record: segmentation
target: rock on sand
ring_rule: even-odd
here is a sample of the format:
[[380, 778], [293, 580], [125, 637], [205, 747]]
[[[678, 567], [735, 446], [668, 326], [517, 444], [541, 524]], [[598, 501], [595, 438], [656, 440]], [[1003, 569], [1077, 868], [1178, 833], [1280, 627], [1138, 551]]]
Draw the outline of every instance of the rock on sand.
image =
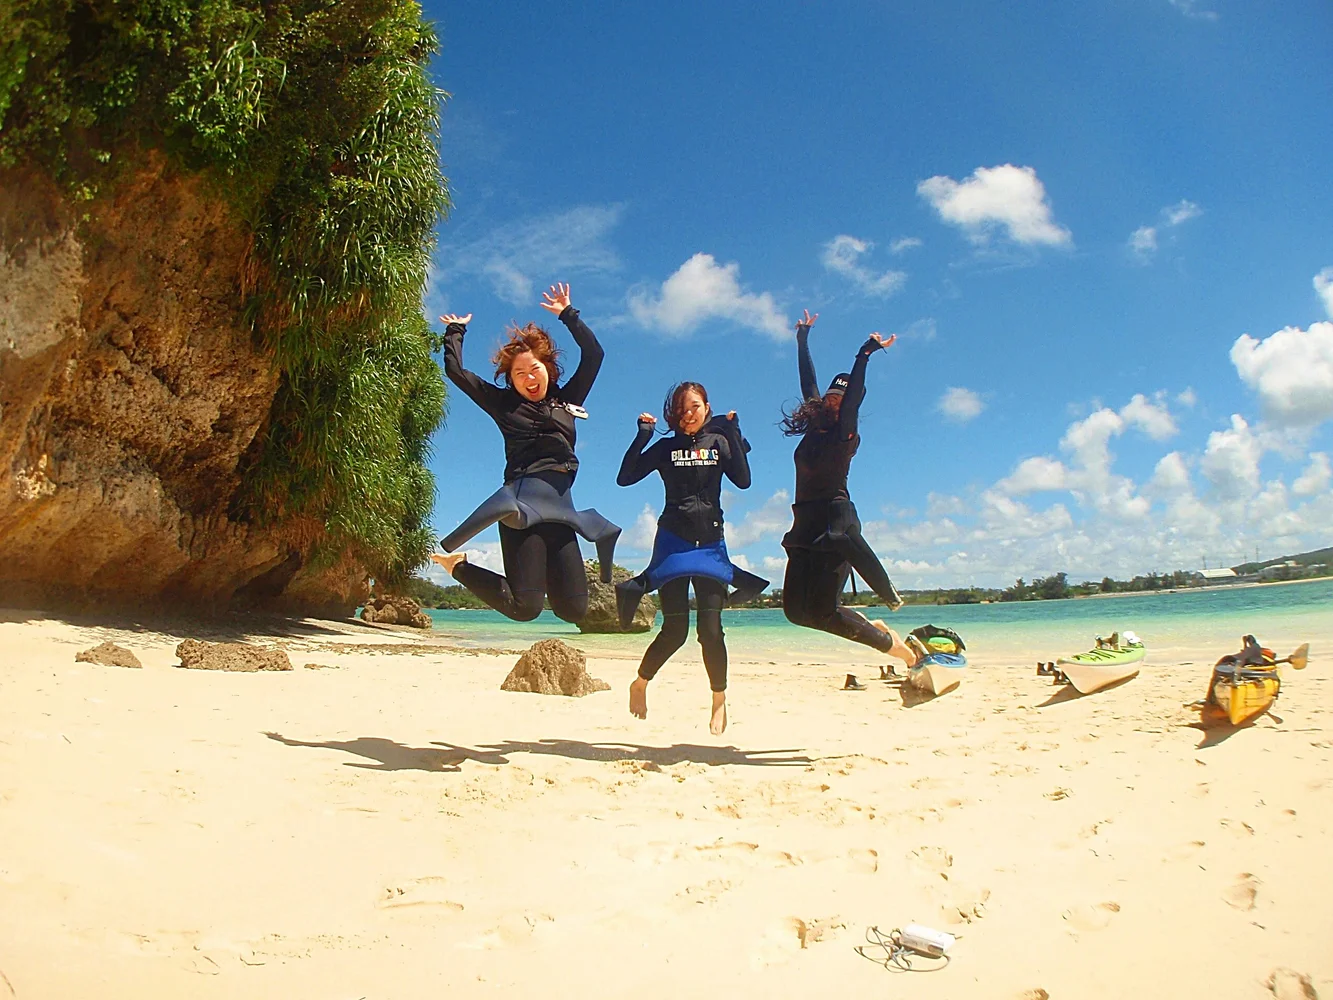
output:
[[293, 667], [286, 653], [282, 649], [261, 647], [240, 643], [209, 643], [187, 638], [177, 646], [176, 654], [181, 660], [180, 667], [190, 669], [218, 670], [239, 672], [274, 671], [291, 671]]
[[588, 674], [584, 654], [561, 640], [553, 638], [537, 642], [524, 653], [502, 683], [501, 690], [509, 691], [581, 697], [591, 693], [611, 689], [609, 684]]
[[132, 668], [141, 668], [142, 664], [132, 651], [108, 641], [104, 641], [97, 646], [75, 654], [75, 662], [88, 662], [102, 665]]

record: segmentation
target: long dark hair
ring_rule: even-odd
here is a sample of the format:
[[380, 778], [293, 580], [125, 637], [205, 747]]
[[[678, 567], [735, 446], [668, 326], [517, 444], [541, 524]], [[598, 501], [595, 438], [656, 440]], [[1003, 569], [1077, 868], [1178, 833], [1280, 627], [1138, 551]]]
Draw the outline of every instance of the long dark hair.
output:
[[838, 418], [842, 397], [837, 397], [838, 403], [831, 406], [825, 397], [813, 397], [804, 400], [792, 410], [784, 409], [780, 426], [785, 436], [802, 436], [810, 430], [825, 431], [832, 429]]
[[534, 323], [529, 323], [522, 327], [510, 326], [508, 340], [498, 348], [492, 357], [497, 379], [503, 379], [506, 385], [513, 389], [513, 382], [510, 374], [515, 358], [522, 353], [531, 352], [547, 369], [550, 387], [553, 391], [558, 385], [561, 374], [560, 358], [561, 352], [548, 332]]
[[665, 397], [662, 412], [666, 429], [670, 432], [680, 432], [679, 417], [686, 392], [693, 391], [700, 396], [705, 405], [710, 405], [707, 390], [702, 384], [694, 381], [683, 381], [676, 384], [669, 389]]

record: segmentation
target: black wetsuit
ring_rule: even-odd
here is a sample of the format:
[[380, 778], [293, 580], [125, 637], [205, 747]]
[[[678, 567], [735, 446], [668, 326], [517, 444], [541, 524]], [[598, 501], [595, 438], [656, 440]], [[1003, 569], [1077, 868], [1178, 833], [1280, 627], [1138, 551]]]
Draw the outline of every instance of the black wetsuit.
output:
[[[870, 355], [881, 348], [879, 342], [869, 338], [858, 352], [835, 426], [824, 429], [812, 426], [804, 434], [795, 451], [796, 483], [793, 526], [781, 542], [789, 555], [783, 590], [784, 613], [795, 624], [823, 630], [888, 652], [892, 639], [858, 615], [840, 605], [840, 595], [853, 568], [889, 607], [901, 601], [880, 560], [862, 536], [860, 522], [846, 486], [850, 463], [859, 448], [858, 413], [865, 391], [865, 373]], [[821, 397], [808, 347], [809, 326], [798, 326], [797, 333], [801, 389], [804, 400]]]
[[[618, 486], [631, 486], [655, 471], [661, 474], [666, 494], [665, 508], [658, 521], [659, 528], [697, 546], [715, 544], [723, 539], [723, 514], [720, 503], [721, 482], [724, 474], [741, 490], [752, 485], [747, 453], [749, 449], [736, 420], [715, 416], [695, 435], [679, 432], [644, 449], [653, 432], [653, 424], [640, 420], [637, 435], [624, 456], [617, 479]], [[637, 674], [650, 681], [666, 661], [686, 642], [689, 626], [689, 589], [693, 583], [697, 609], [697, 633], [712, 691], [726, 691], [728, 662], [720, 614], [727, 599], [727, 582], [710, 576], [696, 575], [671, 579], [658, 587], [664, 624], [646, 651]]]
[[[466, 369], [461, 361], [465, 326], [451, 323], [445, 331], [445, 371], [449, 379], [493, 418], [503, 434], [506, 455], [505, 484], [524, 479], [541, 480], [550, 490], [541, 487], [540, 494], [565, 499], [577, 473], [575, 413], [570, 406], [581, 409], [605, 356], [599, 342], [571, 305], [559, 315], [580, 348], [580, 361], [573, 375], [561, 386], [551, 384], [544, 400], [530, 401], [512, 388], [500, 388]], [[554, 613], [571, 623], [582, 619], [587, 611], [588, 593], [583, 561], [575, 531], [569, 524], [545, 521], [523, 529], [498, 524], [505, 571], [504, 576], [465, 562], [456, 566], [453, 576], [492, 607], [514, 620], [527, 621], [538, 617], [548, 596]]]

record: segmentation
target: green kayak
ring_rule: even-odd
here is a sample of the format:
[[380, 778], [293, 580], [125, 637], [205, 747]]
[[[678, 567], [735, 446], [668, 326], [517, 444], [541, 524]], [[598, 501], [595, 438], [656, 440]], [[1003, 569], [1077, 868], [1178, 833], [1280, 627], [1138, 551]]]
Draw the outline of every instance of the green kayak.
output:
[[1122, 636], [1117, 632], [1106, 638], [1098, 637], [1093, 649], [1057, 660], [1057, 665], [1112, 666], [1132, 663], [1143, 659], [1147, 649], [1134, 633], [1128, 631]]

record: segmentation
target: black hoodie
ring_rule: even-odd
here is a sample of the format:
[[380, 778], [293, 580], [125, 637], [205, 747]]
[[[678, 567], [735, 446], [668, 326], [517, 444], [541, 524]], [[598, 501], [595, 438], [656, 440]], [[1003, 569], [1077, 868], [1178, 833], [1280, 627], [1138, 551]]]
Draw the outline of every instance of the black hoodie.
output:
[[568, 474], [572, 480], [579, 466], [574, 453], [576, 435], [574, 406], [583, 416], [581, 408], [590, 390], [602, 363], [604, 352], [593, 333], [581, 320], [575, 307], [567, 306], [558, 317], [570, 331], [580, 349], [580, 361], [573, 375], [561, 386], [550, 384], [545, 398], [535, 402], [528, 400], [513, 388], [503, 388], [484, 380], [462, 366], [462, 348], [466, 327], [461, 324], [448, 324], [445, 335], [445, 371], [448, 378], [495, 420], [504, 438], [506, 457], [504, 481], [508, 483], [524, 476], [553, 471]]
[[715, 415], [694, 436], [678, 432], [644, 449], [653, 432], [653, 424], [640, 420], [638, 433], [624, 456], [617, 480], [619, 486], [633, 485], [655, 471], [661, 473], [666, 493], [665, 508], [658, 521], [659, 526], [685, 540], [697, 544], [714, 543], [723, 537], [723, 514], [720, 504], [721, 479], [724, 473], [739, 489], [747, 489], [752, 481], [747, 455], [751, 447], [741, 434], [737, 420]]

